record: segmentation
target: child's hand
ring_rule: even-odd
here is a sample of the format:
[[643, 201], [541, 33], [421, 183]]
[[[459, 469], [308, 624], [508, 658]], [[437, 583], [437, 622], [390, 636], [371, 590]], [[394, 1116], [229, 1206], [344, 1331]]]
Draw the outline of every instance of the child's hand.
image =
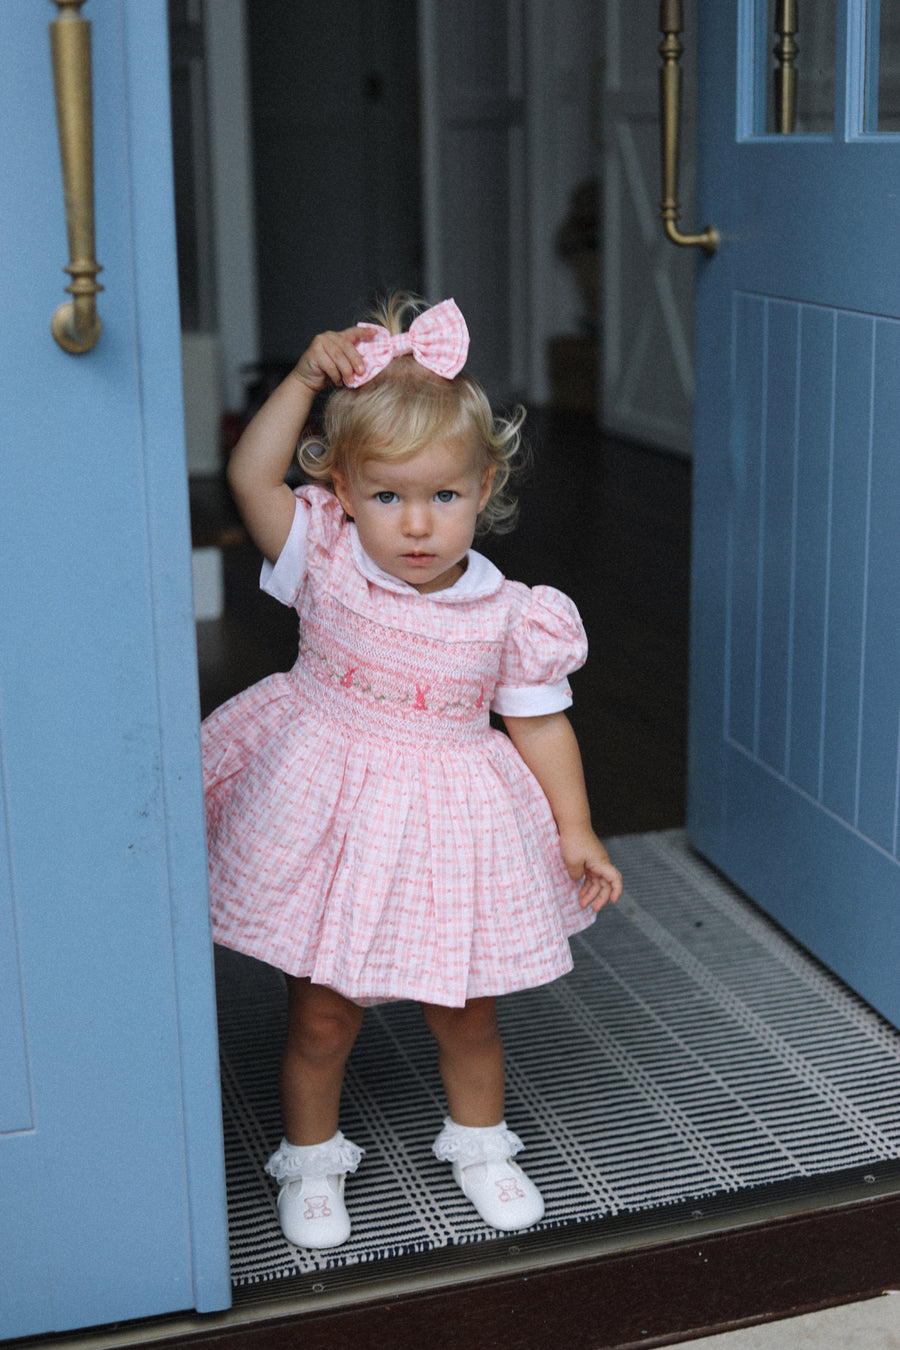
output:
[[583, 910], [591, 906], [596, 913], [608, 903], [615, 903], [621, 895], [623, 886], [621, 874], [612, 863], [604, 846], [591, 829], [560, 836], [561, 853], [569, 874], [574, 881], [584, 878], [578, 902]]
[[348, 378], [362, 371], [364, 364], [357, 351], [356, 343], [370, 339], [374, 333], [371, 328], [356, 326], [340, 332], [330, 331], [317, 335], [301, 357], [292, 373], [315, 394], [329, 383], [339, 386]]

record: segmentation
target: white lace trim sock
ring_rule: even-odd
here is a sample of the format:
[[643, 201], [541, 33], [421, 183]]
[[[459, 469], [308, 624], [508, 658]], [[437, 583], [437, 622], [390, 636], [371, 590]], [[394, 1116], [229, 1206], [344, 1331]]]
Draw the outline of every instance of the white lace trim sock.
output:
[[505, 1120], [492, 1127], [468, 1127], [459, 1125], [448, 1116], [444, 1121], [444, 1127], [433, 1144], [434, 1155], [440, 1160], [458, 1163], [462, 1169], [478, 1163], [493, 1162], [503, 1162], [519, 1153], [525, 1146], [520, 1138], [506, 1126]]
[[266, 1164], [265, 1172], [281, 1184], [296, 1180], [303, 1176], [318, 1176], [339, 1175], [356, 1170], [365, 1150], [345, 1138], [340, 1130], [329, 1140], [313, 1146], [293, 1146], [285, 1138]]

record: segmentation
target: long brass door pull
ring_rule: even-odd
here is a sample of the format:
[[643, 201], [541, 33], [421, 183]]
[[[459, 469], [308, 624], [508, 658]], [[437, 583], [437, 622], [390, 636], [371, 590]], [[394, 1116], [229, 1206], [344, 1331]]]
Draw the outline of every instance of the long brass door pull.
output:
[[664, 36], [658, 50], [664, 61], [660, 71], [660, 113], [663, 196], [660, 211], [666, 235], [674, 243], [681, 246], [699, 246], [709, 257], [716, 252], [719, 242], [719, 234], [715, 226], [707, 225], [700, 234], [684, 234], [679, 231], [677, 223], [680, 210], [677, 198], [681, 89], [681, 70], [679, 62], [684, 49], [679, 37], [683, 27], [683, 8], [681, 0], [661, 0], [659, 27]]
[[96, 310], [96, 294], [103, 289], [95, 279], [101, 268], [95, 258], [92, 107], [90, 23], [81, 17], [80, 10], [85, 0], [52, 0], [58, 7], [58, 17], [49, 24], [57, 120], [70, 262], [64, 269], [73, 279], [66, 289], [73, 299], [58, 306], [50, 323], [53, 336], [65, 351], [76, 354], [90, 350], [98, 341], [102, 326]]

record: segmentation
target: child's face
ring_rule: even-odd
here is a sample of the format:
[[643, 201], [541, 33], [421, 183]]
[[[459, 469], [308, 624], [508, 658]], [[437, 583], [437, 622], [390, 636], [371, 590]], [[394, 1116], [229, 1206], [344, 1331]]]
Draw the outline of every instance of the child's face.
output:
[[480, 470], [471, 444], [457, 440], [432, 444], [404, 462], [388, 463], [374, 459], [364, 460], [355, 482], [335, 473], [335, 491], [346, 513], [354, 519], [364, 551], [381, 569], [425, 595], [451, 586], [464, 571], [464, 558], [473, 541], [477, 516], [488, 500], [494, 469]]

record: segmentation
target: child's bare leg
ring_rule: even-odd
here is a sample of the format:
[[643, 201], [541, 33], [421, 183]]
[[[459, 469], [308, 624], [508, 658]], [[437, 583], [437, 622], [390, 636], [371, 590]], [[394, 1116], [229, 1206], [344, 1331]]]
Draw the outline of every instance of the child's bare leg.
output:
[[328, 1248], [344, 1244], [352, 1230], [344, 1198], [345, 1175], [357, 1168], [363, 1151], [338, 1130], [339, 1106], [346, 1062], [360, 1027], [364, 1010], [330, 989], [312, 984], [310, 980], [287, 977], [288, 995], [287, 1035], [281, 1065], [281, 1098], [284, 1132], [282, 1143], [266, 1164], [266, 1172], [279, 1182], [278, 1210], [283, 1232], [289, 1241], [300, 1247]]
[[494, 998], [469, 999], [463, 1008], [456, 1009], [423, 1004], [423, 1015], [438, 1044], [439, 1066], [446, 1095], [449, 1114], [432, 1150], [439, 1159], [452, 1162], [454, 1179], [487, 1223], [503, 1231], [519, 1230], [537, 1223], [544, 1214], [544, 1204], [539, 1191], [511, 1158], [523, 1147], [522, 1141], [507, 1128], [504, 1118], [504, 1059]]
[[502, 1121], [504, 1113], [504, 1054], [497, 1021], [495, 997], [469, 999], [462, 1009], [422, 1004], [423, 1016], [438, 1045], [438, 1064], [444, 1086], [450, 1118], [461, 1125], [479, 1127], [495, 1126]]
[[363, 1009], [332, 990], [312, 983], [307, 979], [287, 976], [288, 1006], [287, 1035], [281, 1064], [280, 1087], [284, 1132], [287, 1142], [296, 1145], [313, 1145], [331, 1139], [338, 1128], [340, 1099], [346, 1063], [362, 1022]]

